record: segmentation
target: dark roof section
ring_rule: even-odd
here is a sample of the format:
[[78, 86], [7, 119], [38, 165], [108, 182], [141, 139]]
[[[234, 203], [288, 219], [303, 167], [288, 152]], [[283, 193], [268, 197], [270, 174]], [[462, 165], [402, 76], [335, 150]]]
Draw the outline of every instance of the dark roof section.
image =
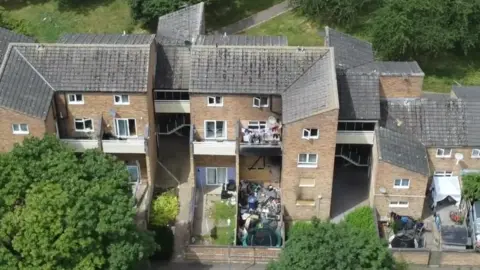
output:
[[374, 72], [370, 73], [358, 73], [349, 71], [345, 73], [337, 73], [337, 81], [338, 87], [340, 108], [339, 117], [340, 120], [376, 120], [380, 119], [379, 81], [379, 77], [377, 73]]
[[205, 32], [204, 11], [204, 3], [200, 1], [200, 3], [186, 7], [171, 13], [159, 17], [157, 29], [157, 42], [164, 45], [185, 45], [186, 41], [194, 44], [197, 37]]
[[381, 101], [382, 116], [381, 125], [387, 128], [415, 136], [426, 146], [476, 146], [480, 145], [480, 102], [452, 99], [436, 100], [424, 99], [390, 99]]
[[429, 174], [429, 168], [426, 149], [424, 145], [419, 141], [410, 136], [380, 127], [377, 132], [377, 135], [379, 139], [379, 159], [399, 167], [428, 176]]
[[372, 46], [371, 44], [365, 41], [360, 40], [350, 35], [340, 32], [328, 27], [325, 27], [325, 31], [326, 35], [325, 39], [326, 43], [326, 46], [335, 48], [335, 59], [336, 67], [342, 69], [347, 69], [352, 68], [369, 63], [374, 61], [374, 56]]
[[9, 43], [15, 42], [32, 43], [36, 41], [33, 38], [22, 35], [1, 27], [0, 28], [0, 64], [2, 60], [3, 62], [3, 58], [7, 50]]
[[236, 35], [200, 35], [196, 41], [196, 45], [222, 45], [245, 46], [288, 46], [288, 40], [286, 36], [258, 36]]
[[155, 89], [182, 89], [187, 90], [189, 86], [191, 62], [190, 48], [187, 46], [181, 45], [183, 46], [157, 46], [157, 59]]
[[53, 94], [54, 90], [44, 79], [40, 73], [35, 69], [15, 47], [10, 46], [6, 55], [0, 71], [0, 106], [38, 118], [45, 119], [47, 115]]
[[447, 100], [451, 99], [451, 97], [449, 93], [443, 93], [431, 92], [427, 92], [423, 91], [422, 93], [422, 97], [425, 98], [433, 100]]
[[86, 34], [66, 34], [59, 37], [58, 43], [71, 44], [113, 44], [136, 45], [148, 45], [152, 43], [155, 39], [155, 35], [149, 34]]
[[480, 86], [457, 86], [453, 85], [452, 90], [457, 98], [463, 99], [466, 100], [476, 99], [476, 100], [480, 99]]
[[424, 76], [424, 73], [416, 61], [410, 62], [395, 62], [377, 61], [379, 62], [374, 62], [377, 68], [380, 75], [389, 76], [401, 76], [405, 75], [412, 76]]

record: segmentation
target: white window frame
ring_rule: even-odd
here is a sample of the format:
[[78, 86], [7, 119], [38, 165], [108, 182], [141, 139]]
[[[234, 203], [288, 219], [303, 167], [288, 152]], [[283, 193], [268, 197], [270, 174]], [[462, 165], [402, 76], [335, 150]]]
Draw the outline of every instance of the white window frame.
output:
[[[94, 130], [94, 120], [91, 118], [74, 118], [74, 123], [75, 131], [78, 132], [93, 132]], [[83, 129], [81, 130], [76, 127], [77, 122], [82, 122], [84, 127], [85, 128], [85, 121], [91, 121], [92, 123], [92, 127], [91, 129]]]
[[[226, 140], [227, 138], [227, 121], [225, 120], [205, 120], [204, 123], [204, 138], [207, 140]], [[207, 123], [209, 122], [214, 122], [215, 126], [215, 137], [207, 137]], [[224, 136], [220, 137], [217, 137], [217, 122], [223, 122], [224, 124]]]
[[[436, 157], [439, 158], [450, 158], [452, 154], [452, 149], [450, 148], [437, 148], [436, 151]], [[444, 153], [447, 151], [449, 151], [449, 154], [447, 155]]]
[[389, 207], [392, 208], [408, 208], [409, 206], [409, 202], [407, 201], [390, 201], [389, 203]]
[[[304, 168], [317, 168], [318, 164], [318, 154], [314, 153], [300, 153], [299, 155], [298, 153], [297, 166], [297, 167]], [[306, 160], [305, 162], [301, 162], [300, 159], [301, 155], [306, 155]], [[311, 155], [315, 155], [315, 162], [309, 162], [310, 158]]]
[[[206, 185], [213, 186], [215, 186], [222, 185], [228, 181], [228, 168], [226, 167], [206, 167], [205, 170], [205, 181]], [[212, 169], [215, 170], [215, 183], [208, 183], [208, 172], [209, 168], [211, 171]], [[219, 176], [218, 171], [220, 169], [225, 170], [225, 180], [223, 183], [219, 183], [218, 178], [219, 180], [218, 174]]]
[[[308, 139], [306, 140], [314, 139], [318, 139], [319, 137], [319, 129], [317, 128], [304, 128], [302, 132], [302, 139]], [[318, 131], [316, 132], [318, 133], [314, 136], [311, 135], [311, 131], [314, 130]]]
[[453, 176], [453, 172], [451, 171], [434, 171], [434, 177], [449, 177]]
[[[138, 137], [138, 129], [137, 125], [136, 120], [135, 118], [114, 118], [114, 124], [115, 136], [119, 138], [134, 138]], [[125, 119], [127, 123], [127, 127], [128, 135], [124, 136], [125, 135], [119, 135], [118, 124], [118, 120], [124, 121]], [[129, 120], [134, 120], [135, 124], [135, 135], [131, 135], [130, 132], [129, 124]]]
[[[79, 105], [84, 104], [84, 95], [82, 94], [77, 93], [67, 94], [68, 102], [68, 104]], [[74, 98], [74, 100], [73, 101], [69, 98], [73, 96]], [[78, 97], [81, 97], [81, 100], [78, 99]]]
[[[394, 182], [393, 187], [396, 189], [409, 189], [410, 185], [410, 179], [404, 178], [396, 178], [398, 179], [394, 179]], [[403, 184], [405, 180], [407, 183], [407, 184], [405, 187]], [[399, 180], [400, 182], [398, 186], [396, 182]]]
[[[130, 103], [129, 95], [125, 94], [116, 94], [118, 95], [114, 95], [113, 100], [114, 98], [114, 105], [129, 105]], [[123, 97], [126, 97], [126, 103], [124, 100], [123, 102]], [[116, 101], [117, 97], [118, 97], [120, 101], [118, 102]]]
[[[257, 130], [266, 129], [267, 125], [267, 121], [266, 121], [253, 120], [248, 122], [248, 129]], [[252, 128], [253, 127], [255, 128]]]
[[[12, 124], [12, 130], [13, 134], [29, 134], [29, 129], [28, 124], [22, 123], [18, 124]], [[25, 129], [27, 130], [22, 130], [22, 126], [27, 128]]]
[[472, 148], [471, 158], [480, 158], [480, 149], [478, 148], [474, 148], [473, 150]]
[[[223, 96], [208, 96], [207, 98], [207, 102], [208, 106], [217, 107], [223, 107]], [[220, 102], [217, 102], [217, 98], [221, 99], [220, 100]], [[212, 101], [214, 102], [211, 102]]]
[[[264, 97], [258, 96], [260, 97], [253, 97], [253, 107], [258, 108], [270, 107], [269, 106], [269, 97]], [[266, 99], [266, 104], [263, 104], [261, 103], [262, 99]], [[256, 104], [257, 103], [259, 104]]]

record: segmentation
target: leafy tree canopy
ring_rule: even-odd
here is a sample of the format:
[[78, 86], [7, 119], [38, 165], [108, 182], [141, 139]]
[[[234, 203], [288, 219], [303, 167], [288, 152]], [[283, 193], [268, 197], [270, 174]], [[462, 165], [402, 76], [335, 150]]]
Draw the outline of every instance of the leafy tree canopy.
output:
[[471, 200], [471, 201], [480, 200], [480, 174], [476, 173], [471, 173], [473, 174], [469, 174], [462, 176], [462, 191], [464, 199]]
[[156, 198], [153, 203], [152, 212], [152, 216], [151, 221], [153, 225], [160, 226], [165, 226], [169, 225], [169, 223], [173, 222], [178, 214], [179, 210], [179, 202], [177, 197], [173, 190], [168, 190], [170, 191], [165, 192]]
[[395, 264], [390, 252], [378, 237], [374, 237], [367, 231], [363, 229], [359, 229], [346, 223], [335, 224], [314, 220], [310, 223], [303, 222], [295, 224], [289, 232], [289, 237], [282, 252], [279, 260], [270, 264], [268, 270], [280, 270], [303, 269], [310, 270], [337, 269], [341, 270], [358, 269], [394, 269]]
[[132, 15], [135, 20], [147, 25], [157, 24], [158, 17], [175, 11], [183, 7], [201, 2], [201, 0], [138, 0], [128, 0], [132, 11]]
[[134, 220], [135, 212], [128, 173], [124, 165], [113, 157], [94, 150], [77, 155], [54, 137], [48, 136], [42, 139], [34, 138], [27, 138], [22, 145], [16, 145], [10, 153], [0, 154], [0, 269], [132, 269], [136, 263], [152, 254], [155, 249], [153, 238], [149, 233], [137, 230]]

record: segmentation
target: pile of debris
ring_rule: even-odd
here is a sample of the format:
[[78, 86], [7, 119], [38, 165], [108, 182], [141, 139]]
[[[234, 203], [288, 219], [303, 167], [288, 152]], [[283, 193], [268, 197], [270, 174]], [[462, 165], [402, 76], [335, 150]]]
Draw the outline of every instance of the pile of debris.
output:
[[258, 184], [242, 180], [241, 179], [239, 193], [238, 238], [243, 246], [281, 246], [281, 228], [283, 227], [281, 215], [280, 193], [279, 189], [270, 185], [266, 187]]
[[394, 234], [389, 237], [389, 248], [421, 248], [425, 246], [423, 235], [425, 228], [424, 223], [418, 221], [408, 216], [402, 216], [392, 212], [390, 213], [391, 223], [392, 229]]

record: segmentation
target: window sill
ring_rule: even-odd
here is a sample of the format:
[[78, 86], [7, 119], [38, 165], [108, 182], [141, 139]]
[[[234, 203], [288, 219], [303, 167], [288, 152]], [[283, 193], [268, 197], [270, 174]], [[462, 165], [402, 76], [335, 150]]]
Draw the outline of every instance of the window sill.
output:
[[13, 132], [14, 135], [28, 135], [31, 133], [27, 132]]
[[84, 105], [84, 102], [70, 102], [67, 104], [72, 105]]
[[209, 104], [206, 106], [211, 107], [223, 107], [223, 104]]
[[480, 156], [471, 156], [472, 159], [480, 159]]
[[397, 189], [409, 189], [409, 185], [408, 187], [397, 187], [395, 186], [392, 188]]
[[114, 103], [115, 106], [119, 106], [130, 105], [130, 103]]
[[313, 200], [297, 200], [296, 202], [296, 206], [315, 206], [315, 201]]
[[315, 140], [320, 138], [318, 137], [302, 137], [302, 139], [309, 140]]
[[436, 158], [443, 159], [448, 159], [452, 157], [450, 156], [436, 156]]
[[305, 185], [299, 185], [299, 187], [304, 188], [311, 188], [315, 187], [314, 183], [313, 185], [307, 184], [303, 184]]
[[316, 168], [319, 166], [316, 164], [297, 164], [297, 167], [300, 168]]
[[401, 206], [395, 205], [397, 206], [389, 206], [389, 208], [407, 208], [410, 206], [406, 205], [408, 206]]

